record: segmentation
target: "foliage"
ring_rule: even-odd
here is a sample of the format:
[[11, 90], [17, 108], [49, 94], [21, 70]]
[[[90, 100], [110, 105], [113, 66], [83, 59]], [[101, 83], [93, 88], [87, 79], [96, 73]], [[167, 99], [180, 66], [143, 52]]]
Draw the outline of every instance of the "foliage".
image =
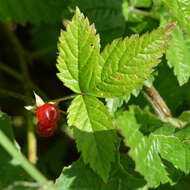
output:
[[[142, 190], [155, 189], [159, 190], [170, 189], [189, 189], [190, 163], [190, 103], [189, 99], [190, 91], [190, 59], [189, 55], [190, 47], [190, 3], [185, 0], [88, 0], [73, 1], [49, 0], [36, 1], [0, 0], [0, 33], [2, 40], [0, 58], [0, 101], [3, 112], [0, 112], [0, 189], [10, 190], [15, 189], [28, 190], [32, 189], [67, 190], [114, 190], [119, 189]], [[54, 103], [60, 108], [61, 118], [57, 126], [57, 131], [52, 137], [42, 138], [35, 135], [35, 127], [37, 123], [35, 114], [38, 106], [32, 96], [32, 90], [41, 96], [35, 95], [37, 100]], [[26, 111], [24, 107], [31, 111]]]

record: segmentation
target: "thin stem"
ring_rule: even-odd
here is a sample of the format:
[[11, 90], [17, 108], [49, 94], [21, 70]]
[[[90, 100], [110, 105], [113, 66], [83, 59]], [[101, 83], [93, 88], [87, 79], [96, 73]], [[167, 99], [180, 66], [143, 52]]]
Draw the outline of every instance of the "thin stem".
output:
[[67, 115], [67, 113], [65, 111], [61, 110], [60, 109], [60, 113], [64, 114], [62, 115]]
[[37, 152], [36, 143], [37, 145], [36, 138], [34, 132], [34, 128], [31, 117], [29, 112], [27, 113], [28, 129], [27, 133], [28, 147], [28, 153], [29, 161], [34, 164], [37, 162]]
[[3, 89], [0, 88], [0, 94], [2, 94], [8, 96], [13, 97], [22, 101], [26, 102], [26, 103], [30, 101], [31, 102], [34, 100], [31, 98], [18, 93]]
[[27, 173], [28, 173], [38, 182], [43, 185], [47, 184], [48, 182], [48, 181], [34, 166], [30, 164], [24, 156], [18, 151], [17, 150], [13, 144], [4, 133], [0, 130], [0, 143], [3, 147], [8, 153], [19, 161], [21, 166], [25, 169]]
[[168, 107], [163, 99], [159, 94], [157, 90], [156, 90], [154, 86], [150, 87], [151, 88], [147, 87], [144, 86], [143, 90], [142, 91], [143, 94], [152, 106], [152, 107], [158, 116], [159, 117], [162, 119], [163, 119], [167, 117], [172, 117], [171, 113]]
[[[24, 83], [23, 82], [24, 86], [25, 94], [26, 96], [30, 96], [31, 94], [31, 85], [29, 72], [25, 58], [24, 48], [22, 46], [20, 42], [14, 33], [10, 28], [8, 25], [2, 24], [5, 33], [10, 40], [12, 44], [14, 49], [17, 54], [20, 66], [21, 72], [22, 72], [22, 76]], [[30, 162], [34, 164], [36, 163], [37, 157], [35, 153], [36, 153], [37, 146], [35, 142], [36, 142], [34, 130], [35, 129], [31, 127], [31, 124], [30, 124], [27, 129], [28, 145], [28, 157]], [[29, 124], [30, 121], [30, 115], [27, 115], [27, 120]], [[34, 153], [31, 156], [30, 152]], [[33, 134], [33, 135], [30, 134], [34, 133]], [[28, 103], [30, 103], [29, 101]]]
[[74, 94], [67, 96], [56, 99], [50, 101], [53, 102], [57, 104], [62, 101], [63, 101], [75, 98], [75, 97], [79, 95], [78, 94]]

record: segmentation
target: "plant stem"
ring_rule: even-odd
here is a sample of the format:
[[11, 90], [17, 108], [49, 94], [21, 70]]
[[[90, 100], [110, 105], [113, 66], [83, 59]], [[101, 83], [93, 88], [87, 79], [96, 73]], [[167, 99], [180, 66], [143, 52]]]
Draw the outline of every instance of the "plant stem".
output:
[[33, 164], [35, 164], [37, 161], [37, 149], [36, 147], [37, 143], [34, 131], [34, 128], [30, 114], [32, 113], [27, 112], [27, 117], [28, 125], [27, 132], [28, 148], [28, 153], [29, 161]]
[[159, 94], [157, 90], [156, 90], [154, 86], [149, 87], [145, 87], [144, 85], [142, 92], [143, 94], [152, 106], [154, 110], [158, 116], [159, 117], [162, 119], [163, 119], [167, 117], [172, 117], [171, 113], [169, 109], [163, 99]]
[[18, 93], [3, 89], [0, 88], [0, 94], [3, 94], [4, 95], [13, 97], [25, 102], [30, 102], [28, 101], [32, 102], [34, 100], [31, 98]]
[[[25, 58], [24, 48], [22, 46], [20, 42], [14, 33], [10, 28], [8, 25], [2, 24], [5, 33], [10, 40], [16, 53], [17, 53], [18, 58], [22, 75], [25, 93], [25, 95], [30, 97], [31, 93], [31, 85], [29, 72]], [[35, 164], [37, 160], [36, 152], [36, 141], [34, 133], [34, 128], [32, 127], [31, 126], [32, 123], [28, 123], [32, 121], [29, 114], [27, 114], [27, 123], [29, 124], [28, 126], [27, 130], [28, 144], [28, 157], [30, 162], [34, 164]], [[32, 151], [32, 155], [30, 154]], [[29, 101], [28, 103], [30, 103]]]
[[68, 96], [67, 96], [56, 99], [49, 101], [52, 102], [53, 102], [57, 104], [62, 101], [63, 101], [75, 98], [75, 97], [79, 95], [77, 94], [73, 94]]
[[[42, 185], [46, 185], [50, 182], [33, 166], [33, 165], [29, 163], [25, 157], [24, 158], [23, 154], [18, 151], [13, 144], [1, 130], [0, 131], [0, 143], [7, 152], [13, 157], [17, 159], [20, 163], [20, 164], [25, 170], [28, 173], [38, 182]], [[53, 186], [53, 185], [49, 185], [52, 186], [49, 188], [54, 189]]]

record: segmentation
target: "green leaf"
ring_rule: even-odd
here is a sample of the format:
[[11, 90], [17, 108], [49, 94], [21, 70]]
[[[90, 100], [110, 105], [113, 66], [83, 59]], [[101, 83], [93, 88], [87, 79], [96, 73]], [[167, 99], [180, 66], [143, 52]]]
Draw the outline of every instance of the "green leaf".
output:
[[190, 57], [190, 53], [186, 44], [183, 33], [178, 26], [174, 30], [173, 34], [173, 38], [169, 43], [170, 47], [166, 54], [166, 57], [168, 61], [168, 64], [169, 66], [174, 68], [174, 73], [177, 77], [179, 84], [182, 85], [186, 83], [189, 79], [190, 75], [190, 62], [189, 64]]
[[89, 163], [91, 168], [95, 171], [102, 177], [104, 181], [107, 181], [111, 167], [111, 162], [113, 162], [115, 155], [114, 151], [116, 150], [115, 143], [116, 145], [116, 135], [114, 127], [110, 116], [108, 111], [102, 102], [96, 98], [88, 95], [78, 96], [73, 100], [71, 105], [68, 110], [68, 122], [69, 126], [74, 126], [73, 131], [76, 138], [77, 147], [80, 152], [82, 152], [82, 156], [85, 163]]
[[[0, 184], [0, 189], [3, 189], [8, 186], [19, 180], [21, 181], [29, 179], [29, 177], [25, 172], [20, 166], [20, 164], [17, 160], [13, 158], [6, 152], [2, 146], [0, 146], [0, 162], [1, 160], [0, 169], [0, 179], [1, 177]], [[14, 142], [14, 138], [13, 133], [11, 126], [11, 122], [9, 117], [5, 114], [1, 112], [0, 113], [0, 130], [3, 131], [6, 136], [13, 142]]]
[[51, 22], [53, 21], [60, 20], [62, 11], [66, 8], [69, 2], [70, 1], [56, 0], [57, 1], [50, 0], [42, 1], [34, 0], [30, 1], [26, 0], [22, 0], [22, 4], [19, 0], [0, 0], [0, 20], [7, 23], [16, 22], [17, 22], [24, 25], [28, 22], [34, 23], [38, 23], [41, 21]]
[[106, 46], [100, 56], [100, 46], [99, 37], [96, 33], [94, 25], [89, 26], [89, 21], [84, 16], [77, 7], [75, 15], [70, 23], [66, 27], [66, 31], [61, 32], [60, 42], [58, 46], [59, 54], [57, 67], [60, 72], [58, 75], [59, 79], [68, 87], [72, 89], [73, 91], [78, 93], [82, 92], [90, 95], [102, 97], [107, 97], [122, 96], [141, 86], [144, 80], [145, 81], [152, 71], [152, 68], [156, 66], [160, 62], [160, 58], [167, 48], [167, 44], [171, 37], [171, 32], [176, 24], [168, 25], [167, 27], [158, 29], [149, 34], [148, 33], [141, 36], [135, 35], [129, 38], [121, 39], [117, 39], [112, 42], [112, 44]]
[[[144, 135], [148, 135], [152, 133], [152, 132], [156, 132], [161, 129], [163, 125], [168, 125], [165, 123], [156, 116], [151, 113], [150, 112], [141, 110], [139, 107], [135, 106], [132, 107], [132, 108], [134, 111], [134, 115], [138, 124], [139, 122], [141, 125], [140, 129], [139, 129], [143, 134]], [[171, 129], [173, 133], [174, 129], [171, 125]], [[166, 126], [164, 126], [165, 131], [166, 133]], [[171, 130], [169, 129], [168, 129], [169, 131]]]
[[176, 19], [181, 27], [181, 28], [186, 30], [186, 32], [190, 33], [190, 6], [189, 1], [185, 0], [162, 0], [168, 8], [169, 10]]
[[108, 104], [106, 104], [108, 108], [110, 113], [111, 113], [113, 116], [115, 111], [116, 112], [118, 108], [120, 108], [123, 104], [125, 102], [127, 103], [129, 100], [131, 96], [130, 94], [126, 94], [125, 96], [119, 97], [110, 98], [106, 98], [106, 103]]
[[190, 125], [187, 125], [187, 126], [180, 130], [175, 133], [175, 137], [176, 136], [182, 140], [188, 140], [189, 142], [190, 138]]
[[132, 0], [130, 1], [133, 6], [138, 7], [145, 8], [149, 8], [152, 4], [152, 0]]
[[[101, 190], [117, 190], [115, 189], [125, 190], [129, 189], [130, 190], [147, 190], [146, 185], [146, 181], [141, 177], [143, 176], [138, 175], [137, 176], [133, 169], [133, 171], [132, 172], [128, 170], [125, 169], [128, 169], [125, 164], [128, 164], [129, 161], [127, 156], [123, 154], [122, 153], [120, 160], [121, 158], [121, 163], [114, 163], [112, 166], [112, 168], [109, 180], [108, 180], [107, 184], [103, 184]], [[124, 167], [125, 165], [125, 168]]]
[[175, 136], [176, 136], [180, 139], [184, 141], [185, 143], [189, 143], [190, 137], [190, 111], [185, 111], [179, 116], [178, 120], [183, 124], [181, 128], [177, 129], [175, 132]]
[[[183, 109], [185, 109], [181, 107], [183, 104], [184, 100], [189, 99], [187, 91], [188, 86], [187, 85], [189, 84], [186, 84], [180, 87], [179, 86], [177, 79], [173, 74], [172, 70], [168, 67], [166, 60], [165, 59], [163, 63], [159, 65], [158, 70], [158, 77], [156, 77], [154, 84], [155, 87], [162, 97], [172, 112], [172, 115], [179, 115], [179, 110]], [[167, 83], [166, 81], [167, 78]]]
[[103, 47], [114, 39], [123, 36], [124, 31], [125, 23], [124, 19], [122, 15], [122, 0], [116, 0], [118, 1], [112, 0], [101, 0], [103, 1], [97, 0], [82, 0], [78, 1], [74, 1], [74, 7], [77, 5], [80, 9], [88, 18], [91, 23], [94, 23], [97, 31], [100, 35], [101, 39], [101, 44]]
[[73, 163], [72, 165], [68, 167], [64, 167], [64, 168], [61, 174], [58, 179], [57, 179], [55, 184], [57, 189], [58, 190], [94, 190], [99, 189], [100, 185], [102, 182], [101, 178], [100, 178], [90, 169], [88, 165], [85, 165], [81, 159], [77, 160], [79, 161]]
[[120, 129], [125, 141], [125, 144], [130, 147], [129, 155], [134, 159], [136, 166], [136, 171], [140, 172], [144, 176], [148, 183], [149, 187], [156, 187], [160, 185], [160, 183], [165, 183], [169, 182], [170, 184], [174, 184], [175, 182], [171, 176], [171, 175], [167, 168], [168, 166], [164, 162], [169, 163], [173, 165], [173, 167], [187, 173], [189, 172], [190, 162], [190, 152], [186, 145], [181, 142], [178, 138], [171, 134], [170, 127], [168, 132], [165, 131], [163, 126], [163, 130], [159, 130], [154, 132], [147, 136], [144, 136], [142, 132], [140, 132], [141, 126], [142, 124], [138, 122], [135, 116], [135, 111], [132, 107], [131, 110], [118, 118], [117, 124]]
[[59, 40], [60, 42], [58, 45], [59, 52], [60, 54], [57, 61], [58, 62], [57, 67], [60, 72], [58, 75], [59, 79], [64, 83], [64, 85], [71, 89], [77, 93], [90, 91], [89, 90], [94, 87], [95, 83], [95, 77], [96, 73], [95, 72], [97, 67], [99, 57], [100, 47], [99, 37], [96, 32], [94, 25], [90, 25], [88, 19], [82, 14], [78, 8], [76, 8], [76, 12], [72, 20], [66, 27], [66, 31], [61, 31], [61, 35]]
[[160, 28], [150, 33], [150, 34], [146, 33], [140, 37], [137, 35], [133, 35], [129, 38], [122, 39], [118, 39], [114, 40], [111, 44], [106, 46], [101, 54], [101, 59], [99, 63], [101, 67], [101, 75], [96, 79], [97, 92], [89, 92], [90, 94], [102, 97], [107, 97], [122, 96], [141, 86], [142, 84], [152, 72], [154, 67], [160, 62], [160, 58], [165, 51], [168, 47], [167, 44], [171, 37], [171, 32], [176, 24], [172, 24], [164, 28]]
[[[190, 175], [182, 177], [176, 185], [172, 186], [168, 184], [163, 185], [159, 186], [156, 190], [188, 190], [190, 185]], [[154, 190], [156, 189], [151, 189]]]
[[123, 1], [122, 4], [122, 12], [125, 19], [126, 21], [128, 18], [128, 13], [129, 5], [128, 0], [121, 0]]
[[[105, 183], [104, 183], [99, 176], [98, 176], [90, 169], [88, 165], [85, 165], [81, 159], [78, 160], [78, 161], [74, 163], [70, 166], [63, 169], [63, 171], [59, 177], [56, 181], [56, 186], [57, 190], [63, 190], [61, 189], [68, 190], [98, 190], [96, 189], [103, 190], [115, 190], [119, 188], [120, 190], [124, 190], [128, 189], [133, 190], [147, 190], [142, 188], [145, 187], [145, 181], [141, 178], [136, 177], [131, 174], [127, 173], [122, 167], [122, 166], [116, 163], [113, 164], [110, 177], [106, 185]], [[124, 160], [126, 156], [123, 155], [122, 158]]]
[[117, 97], [111, 98], [106, 98], [106, 104], [108, 108], [110, 113], [113, 115], [114, 115], [114, 114], [117, 110], [119, 108], [124, 104], [125, 101], [125, 104], [126, 102], [127, 104], [131, 97], [131, 94], [135, 96], [136, 98], [140, 93], [140, 92], [142, 89], [143, 85], [150, 87], [152, 86], [154, 80], [154, 76], [152, 75], [150, 75], [147, 80], [143, 83], [141, 87], [138, 88], [133, 90], [132, 93], [128, 93], [124, 96]]
[[186, 122], [190, 122], [190, 111], [186, 111], [182, 112], [182, 113], [179, 117], [179, 119]]

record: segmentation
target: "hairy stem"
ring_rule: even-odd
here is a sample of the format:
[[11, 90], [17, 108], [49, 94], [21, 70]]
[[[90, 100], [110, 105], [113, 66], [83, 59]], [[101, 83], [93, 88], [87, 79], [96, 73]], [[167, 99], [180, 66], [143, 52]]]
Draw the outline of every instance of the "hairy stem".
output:
[[157, 115], [162, 119], [163, 119], [167, 117], [172, 117], [171, 113], [169, 109], [163, 99], [159, 94], [157, 90], [156, 90], [154, 86], [149, 87], [145, 87], [144, 85], [142, 92], [143, 94], [152, 106], [152, 107]]
[[[24, 48], [22, 46], [20, 42], [14, 33], [8, 25], [2, 24], [3, 30], [4, 28], [5, 33], [9, 39], [13, 46], [14, 50], [17, 54], [20, 67], [22, 73], [22, 77], [24, 82], [23, 85], [24, 85], [25, 95], [29, 97], [31, 96], [31, 85], [29, 72], [25, 58]], [[27, 114], [27, 123], [29, 124], [27, 129], [28, 145], [28, 157], [30, 162], [34, 164], [35, 164], [37, 160], [36, 152], [36, 141], [34, 133], [34, 129], [35, 128], [31, 127], [32, 124], [31, 119], [29, 114]], [[33, 135], [30, 134], [32, 134], [33, 132]], [[31, 154], [32, 151], [32, 156]], [[28, 103], [30, 103], [29, 101]]]
[[67, 96], [56, 99], [50, 101], [53, 102], [57, 104], [62, 101], [63, 101], [75, 98], [78, 94], [74, 94]]
[[38, 182], [42, 185], [43, 185], [50, 189], [56, 189], [50, 183], [48, 186], [49, 181], [31, 164], [27, 161], [27, 160], [23, 155], [23, 154], [18, 151], [13, 144], [1, 130], [0, 131], [0, 143], [3, 147], [8, 153], [19, 161], [21, 166]]

